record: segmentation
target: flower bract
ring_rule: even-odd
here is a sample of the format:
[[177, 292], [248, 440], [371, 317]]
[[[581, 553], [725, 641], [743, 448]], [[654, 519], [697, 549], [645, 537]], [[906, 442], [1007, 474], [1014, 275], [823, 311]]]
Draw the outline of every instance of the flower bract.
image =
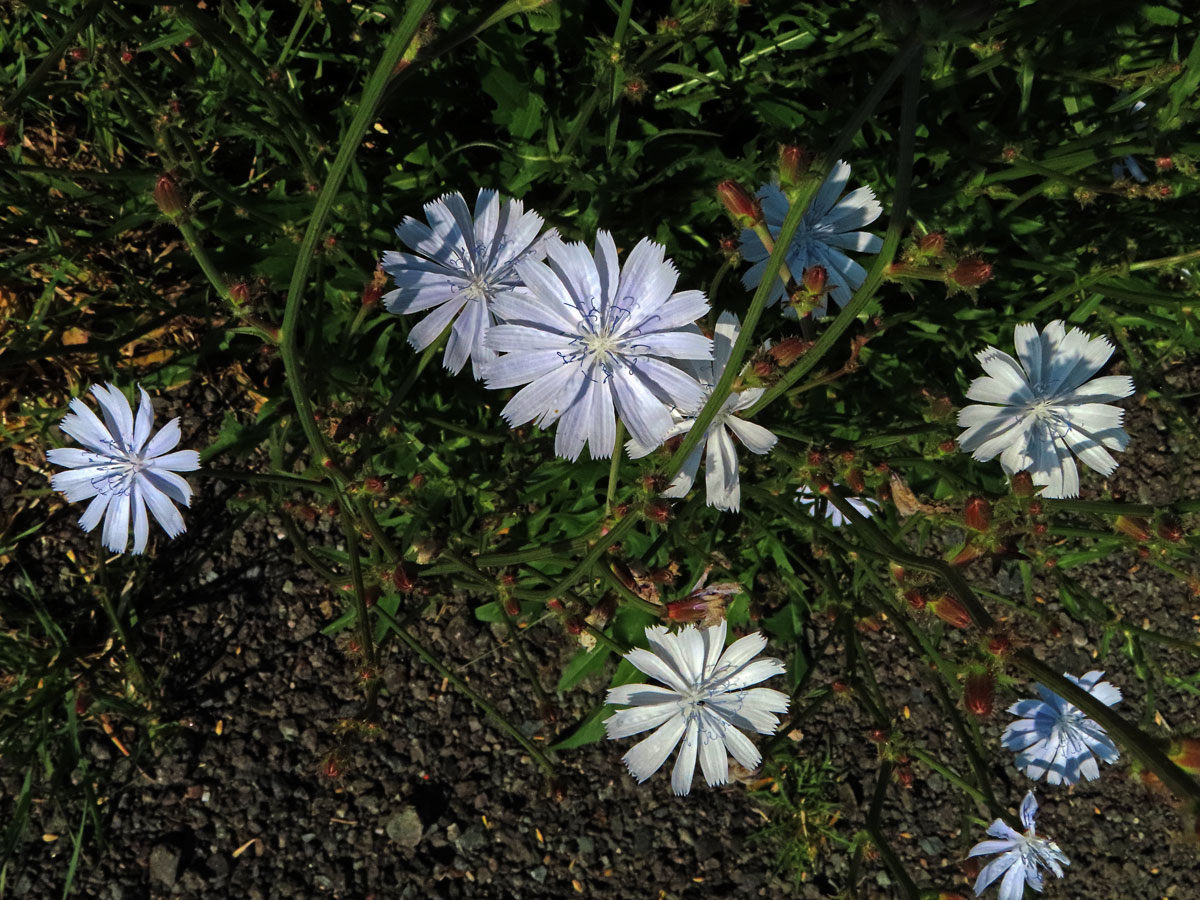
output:
[[[748, 450], [756, 454], [767, 454], [778, 440], [769, 430], [736, 415], [757, 402], [764, 392], [763, 388], [748, 388], [731, 393], [709, 426], [703, 439], [686, 459], [681, 470], [663, 494], [667, 498], [685, 497], [692, 488], [702, 454], [705, 458], [707, 504], [722, 510], [737, 511], [740, 507], [740, 484], [737, 451], [730, 433], [736, 436]], [[725, 369], [741, 326], [736, 315], [723, 311], [715, 328], [713, 361], [693, 363], [689, 368], [703, 388], [705, 403]], [[663, 440], [686, 434], [692, 428], [697, 410], [687, 413], [677, 409], [672, 412], [676, 422], [664, 436]], [[647, 456], [654, 448], [632, 440], [626, 445], [631, 458]]]
[[[866, 278], [866, 270], [846, 254], [846, 250], [877, 254], [882, 247], [882, 238], [859, 230], [877, 219], [883, 210], [870, 187], [858, 188], [839, 200], [851, 173], [851, 165], [839, 160], [817, 192], [803, 217], [785, 257], [785, 261], [793, 277], [799, 281], [807, 268], [820, 265], [826, 269], [831, 287], [829, 294], [837, 304], [844, 306]], [[757, 288], [765, 270], [769, 253], [754, 230], [746, 229], [741, 234], [741, 252], [744, 258], [754, 264], [743, 274], [743, 283], [749, 289]], [[767, 227], [773, 238], [777, 238], [789, 209], [789, 200], [778, 186], [767, 184], [758, 191]], [[768, 298], [774, 303], [786, 296], [782, 279], [778, 279]], [[814, 310], [814, 317], [824, 314], [825, 308], [824, 304]]]
[[703, 630], [690, 625], [674, 633], [659, 625], [646, 628], [649, 649], [633, 649], [624, 658], [662, 684], [627, 684], [609, 690], [606, 703], [630, 706], [616, 712], [605, 722], [608, 738], [619, 739], [656, 729], [624, 755], [623, 762], [640, 784], [660, 768], [676, 747], [680, 746], [671, 780], [675, 795], [689, 794], [698, 757], [706, 782], [712, 787], [728, 782], [728, 755], [748, 770], [756, 768], [762, 756], [743, 729], [771, 735], [778, 726], [777, 715], [788, 710], [789, 696], [773, 689], [750, 687], [785, 671], [783, 662], [775, 659], [754, 659], [766, 647], [766, 639], [760, 632], [746, 636], [725, 647], [726, 625], [724, 621]]
[[153, 435], [153, 406], [147, 391], [139, 388], [141, 398], [136, 417], [124, 395], [112, 385], [90, 387], [100, 406], [103, 422], [77, 397], [70, 402], [71, 413], [62, 420], [61, 429], [84, 447], [48, 450], [47, 459], [68, 469], [53, 476], [50, 484], [71, 502], [91, 499], [78, 524], [89, 533], [104, 519], [103, 546], [118, 554], [126, 549], [131, 521], [134, 538], [132, 553], [141, 554], [148, 543], [149, 511], [172, 539], [186, 530], [182, 516], [174, 504], [190, 505], [191, 487], [177, 472], [198, 470], [200, 463], [198, 452], [190, 450], [172, 451], [180, 439], [179, 419], [173, 419]]
[[433, 310], [409, 332], [408, 341], [418, 351], [431, 345], [457, 316], [447, 342], [443, 363], [448, 370], [458, 374], [470, 357], [475, 378], [483, 378], [483, 368], [496, 357], [486, 345], [485, 336], [495, 320], [492, 304], [496, 297], [521, 287], [513, 264], [520, 258], [543, 258], [546, 244], [558, 239], [554, 229], [539, 237], [544, 220], [535, 212], [525, 212], [521, 200], [503, 200], [494, 190], [480, 190], [473, 215], [459, 193], [450, 193], [425, 205], [428, 225], [408, 216], [395, 232], [412, 253], [388, 251], [383, 254], [382, 267], [394, 280], [396, 288], [381, 299], [391, 313], [404, 314]]
[[[1002, 746], [1017, 753], [1016, 766], [1035, 782], [1044, 776], [1049, 784], [1076, 784], [1082, 777], [1092, 781], [1099, 777], [1097, 758], [1111, 764], [1119, 758], [1119, 750], [1103, 728], [1066, 700], [1039, 683], [1036, 689], [1042, 699], [1021, 700], [1009, 708], [1009, 712], [1020, 717], [1008, 726], [1002, 736]], [[1064, 676], [1107, 706], [1114, 706], [1123, 699], [1120, 690], [1110, 683], [1102, 681], [1103, 671], [1092, 671], [1079, 678], [1069, 675]]]
[[1001, 819], [995, 819], [986, 832], [994, 840], [985, 840], [975, 845], [969, 852], [970, 857], [985, 855], [1001, 854], [982, 868], [972, 889], [977, 896], [998, 878], [1001, 878], [998, 900], [1022, 900], [1025, 884], [1041, 893], [1044, 884], [1041, 869], [1048, 869], [1061, 879], [1064, 874], [1062, 866], [1071, 864], [1056, 843], [1035, 834], [1035, 821], [1037, 802], [1031, 790], [1026, 795], [1020, 807], [1021, 822], [1027, 830], [1023, 834], [1015, 830]]
[[532, 420], [542, 428], [558, 422], [554, 452], [573, 461], [587, 444], [592, 458], [611, 457], [616, 439], [617, 414], [633, 438], [644, 445], [656, 446], [672, 426], [671, 407], [694, 411], [704, 400], [704, 391], [696, 379], [668, 360], [710, 360], [713, 343], [689, 326], [709, 309], [702, 291], [673, 292], [679, 273], [663, 256], [663, 247], [646, 239], [634, 247], [621, 267], [611, 234], [599, 231], [593, 256], [582, 243], [555, 242], [548, 247], [548, 264], [525, 258], [515, 266], [529, 293], [505, 293], [495, 301], [496, 314], [505, 321], [490, 330], [488, 345], [504, 354], [487, 368], [486, 383], [490, 389], [523, 385], [501, 412], [513, 427]]
[[977, 354], [986, 375], [973, 380], [966, 397], [980, 402], [961, 409], [957, 423], [966, 429], [957, 440], [978, 461], [987, 461], [999, 454], [1002, 468], [1009, 476], [1028, 469], [1035, 485], [1045, 486], [1042, 495], [1049, 498], [1078, 497], [1080, 482], [1074, 457], [1107, 477], [1118, 465], [1108, 450], [1124, 450], [1129, 436], [1122, 428], [1123, 410], [1108, 403], [1129, 396], [1135, 390], [1130, 376], [1092, 377], [1110, 358], [1114, 347], [1105, 337], [1093, 338], [1076, 328], [1066, 329], [1061, 320], [1054, 320], [1039, 333], [1035, 325], [1017, 324], [1014, 336], [1019, 361], [993, 346]]

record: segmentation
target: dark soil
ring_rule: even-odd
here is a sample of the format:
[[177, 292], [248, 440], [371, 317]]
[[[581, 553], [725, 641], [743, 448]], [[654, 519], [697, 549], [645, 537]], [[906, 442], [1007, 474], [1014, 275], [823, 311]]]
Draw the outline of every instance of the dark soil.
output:
[[[848, 855], [831, 845], [800, 884], [775, 866], [773, 846], [748, 839], [766, 824], [763, 807], [741, 783], [676, 799], [664, 773], [638, 787], [619, 763], [630, 742], [603, 743], [561, 755], [561, 775], [551, 782], [520, 748], [435, 673], [404, 649], [389, 645], [381, 666], [379, 737], [351, 741], [339, 725], [359, 712], [364, 692], [345, 640], [319, 633], [338, 614], [338, 601], [294, 556], [277, 520], [255, 514], [233, 527], [223, 505], [233, 488], [207, 479], [183, 539], [158, 546], [135, 604], [141, 622], [139, 651], [147, 668], [165, 673], [155, 714], [169, 728], [156, 756], [131, 764], [100, 728], [87, 727], [85, 753], [112, 788], [104, 799], [104, 840], [87, 845], [77, 871], [75, 895], [110, 900], [141, 898], [562, 898], [823, 897], [848, 895]], [[1134, 777], [1124, 759], [1095, 782], [1070, 789], [1039, 786], [1039, 831], [1055, 838], [1072, 860], [1065, 879], [1047, 884], [1050, 898], [1196, 898], [1200, 861], [1178, 810]], [[603, 696], [599, 678], [556, 700], [557, 719], [548, 726], [504, 634], [476, 620], [465, 597], [438, 601], [418, 626], [420, 637], [530, 735], [548, 742], [565, 733]], [[885, 808], [885, 833], [921, 888], [969, 893], [965, 853], [982, 835], [975, 808], [940, 775], [914, 764], [911, 787], [892, 786]], [[880, 756], [867, 734], [872, 725], [852, 702], [825, 703], [790, 747], [799, 756], [831, 756], [842, 810], [836, 832], [846, 838], [863, 824]], [[897, 722], [898, 733], [965, 771], [967, 767], [919, 664], [890, 628], [860, 634], [890, 705], [909, 714]], [[1186, 585], [1130, 554], [1087, 566], [1084, 583], [1147, 628], [1194, 640], [1195, 602]], [[1181, 453], [1161, 412], [1135, 407], [1128, 426], [1141, 453], [1126, 453], [1112, 485], [1134, 502], [1200, 495], [1195, 457]], [[75, 825], [51, 802], [41, 802], [4, 896], [41, 899], [61, 896]], [[1063, 613], [1044, 583], [1044, 622], [1018, 627], [1057, 666], [1076, 675], [1097, 666], [1098, 635]], [[1160, 674], [1194, 670], [1182, 654], [1160, 652], [1152, 672], [1160, 731], [1192, 732], [1197, 700]], [[981, 726], [996, 790], [1014, 809], [1030, 785], [998, 745], [1012, 695], [1001, 692], [996, 713]], [[528, 643], [545, 685], [553, 685], [573, 645], [557, 626], [546, 626]], [[1141, 720], [1145, 690], [1125, 656], [1108, 653], [1108, 677], [1126, 691], [1122, 712]], [[22, 563], [34, 578], [59, 584], [61, 551], [48, 539]], [[881, 860], [867, 858], [858, 897], [899, 897]], [[53, 537], [90, 554], [90, 542], [73, 528], [74, 510], [59, 509]], [[193, 412], [217, 401], [211, 390], [185, 413], [184, 433], [201, 433], [206, 419]], [[839, 676], [842, 649], [835, 646], [816, 684]], [[0, 816], [6, 817], [18, 784], [6, 772]], [[17, 482], [12, 457], [1, 459], [4, 492]]]

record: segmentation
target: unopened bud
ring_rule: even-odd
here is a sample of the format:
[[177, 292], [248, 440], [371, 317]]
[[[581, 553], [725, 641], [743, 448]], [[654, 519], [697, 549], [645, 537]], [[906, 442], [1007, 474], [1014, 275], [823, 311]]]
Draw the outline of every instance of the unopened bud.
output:
[[988, 532], [991, 520], [991, 504], [984, 498], [976, 496], [968, 499], [965, 508], [965, 522], [967, 527], [979, 532]]
[[1011, 476], [1011, 489], [1014, 496], [1021, 497], [1029, 497], [1033, 495], [1034, 488], [1032, 477], [1028, 471], [1020, 471]]
[[245, 304], [249, 298], [249, 289], [247, 284], [243, 281], [238, 281], [229, 286], [228, 291], [230, 299], [237, 304]]
[[943, 594], [929, 604], [929, 609], [939, 618], [951, 626], [962, 629], [970, 628], [971, 620], [967, 611], [957, 599], [948, 594]]
[[906, 571], [900, 564], [893, 562], [889, 564], [889, 570], [892, 577], [897, 583], [903, 583], [905, 579]]
[[912, 787], [914, 780], [914, 774], [910, 765], [898, 766], [895, 770], [895, 776], [898, 784], [903, 788], [908, 789]]
[[822, 465], [824, 461], [823, 455], [818, 451], [813, 450], [808, 452], [806, 456], [807, 464], [812, 467], [818, 467]]
[[646, 505], [645, 512], [647, 518], [660, 524], [664, 524], [670, 519], [670, 508], [667, 503], [660, 501], [652, 501]]
[[573, 635], [578, 635], [582, 633], [584, 629], [584, 622], [579, 617], [575, 616], [576, 617], [571, 617], [566, 621], [565, 626], [568, 632]]
[[767, 351], [770, 357], [781, 367], [789, 367], [812, 346], [812, 342], [798, 337], [790, 337], [782, 340], [778, 343], [772, 345]]
[[948, 274], [948, 278], [954, 285], [964, 288], [974, 288], [982, 285], [992, 278], [993, 270], [991, 265], [978, 257], [969, 257], [959, 261], [957, 265]]
[[392, 573], [392, 581], [396, 590], [400, 592], [407, 592], [412, 590], [415, 582], [407, 570], [403, 563], [398, 563]]
[[363, 483], [363, 488], [368, 492], [377, 496], [383, 495], [386, 491], [386, 485], [384, 481], [377, 476], [368, 476]]
[[770, 376], [775, 370], [775, 364], [769, 359], [761, 358], [752, 362], [751, 369], [754, 375], [760, 378], [765, 378]]
[[1004, 635], [996, 635], [989, 639], [987, 646], [988, 652], [996, 656], [1003, 656], [1011, 649], [1011, 643], [1008, 637]]
[[1173, 169], [1175, 164], [1172, 158], [1168, 156], [1164, 156], [1156, 159], [1155, 164], [1158, 171], [1167, 171]]
[[1149, 540], [1150, 536], [1146, 521], [1140, 518], [1119, 515], [1114, 522], [1114, 528], [1118, 531], [1124, 533], [1140, 543]]
[[373, 308], [378, 305], [383, 293], [382, 287], [372, 282], [365, 287], [361, 296], [361, 306], [368, 309]]
[[984, 551], [982, 547], [968, 542], [955, 556], [950, 562], [951, 565], [958, 566], [962, 566], [983, 555]]
[[1182, 540], [1183, 534], [1183, 529], [1181, 521], [1177, 518], [1168, 514], [1159, 521], [1157, 529], [1159, 535], [1162, 539], [1172, 543], [1177, 543]]
[[922, 592], [915, 590], [909, 590], [903, 595], [905, 599], [914, 610], [920, 610], [924, 609], [927, 603], [926, 597]]
[[848, 694], [851, 690], [850, 686], [843, 681], [840, 680], [836, 680], [831, 683], [831, 688], [834, 693], [839, 694]]
[[170, 174], [164, 173], [157, 180], [153, 193], [154, 199], [164, 215], [173, 220], [179, 218], [183, 212], [184, 206], [176, 181]]
[[683, 623], [694, 622], [703, 622], [707, 625], [719, 623], [725, 616], [726, 597], [722, 595], [710, 594], [702, 595], [666, 604], [665, 618], [671, 621]]
[[781, 145], [779, 159], [779, 168], [780, 184], [785, 190], [798, 185], [801, 176], [809, 167], [811, 158], [805, 149], [796, 145]]
[[917, 243], [917, 247], [920, 254], [927, 257], [935, 257], [939, 256], [944, 252], [946, 240], [944, 232], [931, 232], [922, 236]]
[[880, 728], [875, 728], [868, 731], [868, 736], [871, 741], [877, 743], [884, 743], [889, 739], [889, 735], [886, 729]]
[[865, 484], [861, 469], [855, 467], [847, 471], [846, 476], [846, 484], [857, 494], [861, 494], [865, 492]]
[[73, 60], [78, 62], [87, 60], [89, 56], [87, 49], [82, 47], [71, 48], [67, 55]]
[[803, 271], [802, 280], [803, 287], [808, 294], [815, 297], [824, 295], [827, 291], [828, 273], [824, 266], [816, 265], [807, 268]]
[[964, 705], [969, 712], [978, 717], [985, 717], [991, 715], [993, 709], [995, 689], [995, 679], [989, 672], [974, 672], [967, 676], [964, 691]]
[[742, 227], [752, 227], [762, 221], [762, 213], [760, 204], [737, 182], [733, 180], [724, 180], [717, 187], [717, 194], [718, 198], [735, 222]]
[[126, 48], [120, 55], [121, 63], [126, 64], [131, 63], [134, 59], [135, 54]]

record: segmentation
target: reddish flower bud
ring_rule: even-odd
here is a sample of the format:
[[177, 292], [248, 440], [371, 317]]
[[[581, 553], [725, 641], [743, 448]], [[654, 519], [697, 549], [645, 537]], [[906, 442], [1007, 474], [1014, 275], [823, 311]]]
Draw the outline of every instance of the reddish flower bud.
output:
[[363, 488], [368, 492], [377, 496], [380, 496], [386, 493], [386, 485], [384, 481], [377, 476], [368, 476], [363, 483]]
[[366, 285], [361, 296], [361, 306], [368, 309], [373, 308], [378, 305], [383, 293], [383, 288], [373, 282]]
[[341, 754], [335, 752], [328, 755], [322, 763], [320, 769], [322, 775], [327, 778], [333, 780], [341, 778], [345, 770], [344, 765], [344, 761]]
[[184, 207], [176, 182], [170, 174], [164, 173], [157, 180], [153, 193], [154, 199], [164, 215], [173, 220], [179, 218], [183, 211]]
[[868, 736], [871, 741], [877, 743], [885, 743], [889, 738], [889, 733], [884, 728], [875, 728], [868, 731]]
[[520, 603], [514, 597], [505, 597], [503, 605], [506, 615], [512, 619], [520, 615]]
[[1028, 509], [1029, 514], [1033, 516], [1037, 516], [1042, 514], [1043, 510], [1042, 504], [1040, 500], [1034, 500], [1029, 504]]
[[978, 545], [967, 543], [956, 555], [950, 562], [953, 566], [962, 566], [979, 557], [984, 554], [984, 549]]
[[1183, 534], [1183, 529], [1181, 521], [1177, 518], [1168, 514], [1159, 521], [1157, 529], [1159, 535], [1162, 539], [1172, 543], [1177, 543], [1182, 540]]
[[547, 607], [553, 611], [559, 613], [563, 612], [565, 609], [564, 604], [557, 598], [552, 598], [547, 603]]
[[297, 508], [297, 515], [309, 523], [315, 522], [317, 518], [317, 513], [314, 508], [308, 505], [303, 505]]
[[733, 180], [724, 180], [717, 187], [717, 195], [719, 200], [737, 224], [743, 227], [752, 227], [762, 221], [762, 214], [761, 207], [757, 200], [749, 195], [745, 189], [737, 182]]
[[670, 505], [661, 501], [652, 501], [646, 505], [645, 513], [650, 520], [664, 525], [670, 518]]
[[806, 268], [803, 272], [802, 283], [805, 290], [810, 296], [822, 296], [827, 292], [828, 273], [824, 266], [817, 265]]
[[647, 90], [646, 82], [638, 78], [634, 78], [625, 82], [623, 92], [626, 98], [632, 102], [636, 103], [641, 101], [645, 98]]
[[818, 467], [823, 464], [824, 458], [820, 452], [816, 451], [809, 451], [806, 456], [806, 460], [809, 466], [814, 467]]
[[912, 787], [914, 780], [914, 774], [910, 766], [905, 765], [903, 766], [898, 766], [895, 771], [895, 776], [898, 784], [903, 788], [908, 789]]
[[855, 467], [847, 471], [846, 476], [846, 483], [855, 493], [860, 494], [865, 493], [865, 484], [861, 469]]
[[247, 284], [243, 281], [238, 281], [229, 286], [228, 292], [231, 300], [237, 304], [243, 304], [247, 302], [249, 298], [249, 289]]
[[575, 617], [571, 617], [566, 621], [565, 626], [568, 632], [573, 635], [579, 635], [584, 629], [584, 622], [577, 616]]
[[776, 368], [770, 359], [759, 359], [752, 362], [751, 369], [754, 375], [760, 378], [765, 378], [770, 376]]
[[326, 516], [333, 517], [338, 516], [340, 509], [336, 502], [330, 502], [324, 510]]
[[87, 60], [89, 56], [88, 49], [81, 47], [71, 48], [67, 55], [73, 60], [78, 62]]
[[9, 126], [0, 123], [0, 150], [8, 147], [10, 140], [10, 135]]
[[415, 582], [407, 570], [403, 563], [398, 563], [392, 573], [392, 581], [396, 590], [400, 592], [407, 592], [412, 590]]
[[1184, 737], [1173, 741], [1167, 751], [1168, 757], [1178, 766], [1191, 774], [1200, 775], [1200, 739], [1192, 737]]
[[969, 712], [978, 717], [985, 717], [991, 715], [993, 709], [995, 689], [995, 679], [989, 672], [975, 672], [968, 675], [964, 690], [964, 705]]
[[1004, 635], [996, 635], [989, 639], [987, 646], [988, 653], [998, 656], [1003, 656], [1010, 650], [1011, 644], [1008, 637]]
[[709, 624], [715, 624], [723, 619], [726, 605], [726, 596], [720, 595], [699, 593], [680, 601], [671, 602], [666, 605], [665, 618], [671, 621], [683, 623], [704, 621]]
[[412, 476], [409, 481], [409, 486], [414, 489], [420, 489], [424, 484], [426, 479], [424, 475], [420, 473], [417, 473]]
[[364, 603], [366, 607], [370, 608], [375, 606], [381, 593], [379, 587], [372, 585], [364, 589]]
[[129, 64], [134, 60], [135, 54], [126, 48], [120, 55], [120, 59], [123, 64]]
[[935, 231], [924, 235], [918, 240], [917, 245], [918, 250], [923, 256], [930, 257], [940, 256], [944, 252], [946, 241], [944, 233]]
[[781, 145], [779, 159], [779, 173], [781, 186], [785, 189], [796, 186], [802, 174], [807, 171], [811, 162], [811, 158], [805, 149], [796, 145]]
[[946, 440], [939, 443], [938, 448], [942, 453], [947, 454], [954, 452], [956, 447], [955, 441], [951, 440]]
[[185, 49], [192, 49], [200, 45], [200, 40], [197, 35], [192, 35], [184, 40], [183, 45]]
[[955, 285], [965, 288], [974, 288], [982, 285], [991, 279], [993, 274], [992, 265], [977, 257], [969, 257], [961, 260], [948, 274], [949, 280]]
[[911, 590], [904, 593], [904, 598], [914, 610], [921, 610], [925, 608], [927, 601], [925, 596], [922, 592], [915, 590]]
[[851, 688], [844, 681], [836, 680], [831, 683], [831, 688], [834, 693], [839, 694], [846, 694], [850, 692]]
[[893, 562], [889, 564], [889, 570], [892, 577], [897, 583], [903, 583], [905, 579], [906, 571], [900, 564]]
[[856, 456], [853, 450], [845, 450], [841, 452], [840, 457], [842, 461], [848, 464], [855, 462]]
[[1165, 199], [1173, 196], [1174, 190], [1171, 185], [1163, 184], [1155, 186], [1155, 190], [1158, 196]]
[[965, 522], [968, 528], [981, 532], [988, 532], [991, 519], [991, 504], [984, 498], [976, 496], [968, 499], [965, 508]]
[[649, 493], [654, 494], [661, 493], [666, 487], [665, 478], [659, 474], [649, 474], [642, 477], [641, 481], [644, 489]]
[[624, 518], [628, 514], [629, 508], [628, 504], [622, 503], [614, 507], [613, 512], [615, 518], [620, 519]]
[[1164, 156], [1156, 159], [1155, 164], [1158, 171], [1167, 171], [1174, 168], [1174, 162], [1172, 158], [1168, 156]]
[[967, 611], [957, 599], [950, 595], [943, 594], [929, 604], [929, 609], [942, 620], [953, 627], [965, 629], [971, 626], [971, 620]]
[[790, 366], [812, 346], [813, 342], [804, 340], [798, 337], [789, 337], [771, 346], [767, 351], [770, 357], [779, 365], [783, 367]]

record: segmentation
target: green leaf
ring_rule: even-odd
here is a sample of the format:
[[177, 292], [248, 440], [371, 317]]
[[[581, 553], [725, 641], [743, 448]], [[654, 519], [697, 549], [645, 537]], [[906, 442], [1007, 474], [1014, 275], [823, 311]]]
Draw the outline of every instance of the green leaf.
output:
[[565, 667], [556, 689], [561, 692], [569, 691], [590, 675], [600, 670], [603, 666], [610, 651], [608, 644], [598, 644], [591, 650], [580, 650]]

